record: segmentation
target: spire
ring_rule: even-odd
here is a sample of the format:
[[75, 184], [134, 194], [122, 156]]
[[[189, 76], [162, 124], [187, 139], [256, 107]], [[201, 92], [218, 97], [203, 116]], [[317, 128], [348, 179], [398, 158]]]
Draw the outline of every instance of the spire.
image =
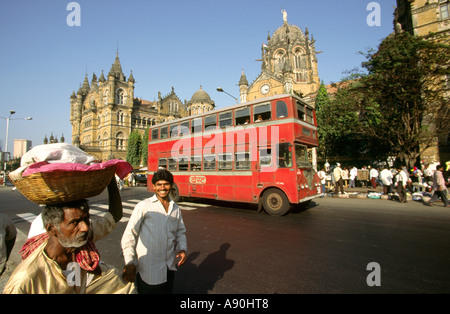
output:
[[135, 83], [135, 80], [132, 73], [132, 69], [130, 72], [130, 75], [128, 79], [128, 82]]
[[85, 78], [83, 84], [81, 88], [81, 89], [83, 93], [83, 94], [87, 95], [89, 92], [90, 88], [88, 78], [86, 73]]
[[248, 87], [248, 81], [244, 72], [244, 70], [242, 70], [242, 72], [239, 82], [239, 86], [243, 85], [247, 85]]
[[110, 71], [108, 75], [111, 75], [117, 78], [123, 77], [123, 74], [119, 58], [118, 51], [117, 49], [116, 56], [114, 63], [113, 63]]
[[102, 69], [102, 73], [99, 79], [99, 82], [103, 82], [102, 83], [106, 81], [105, 77], [104, 76], [103, 70]]

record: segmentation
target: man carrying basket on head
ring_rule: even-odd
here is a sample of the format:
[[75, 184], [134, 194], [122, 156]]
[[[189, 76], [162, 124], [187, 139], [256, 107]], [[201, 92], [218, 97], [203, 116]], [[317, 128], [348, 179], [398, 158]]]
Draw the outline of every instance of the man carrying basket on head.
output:
[[[99, 253], [93, 243], [110, 233], [122, 216], [122, 206], [121, 199], [114, 176], [108, 186], [109, 202], [109, 210], [103, 218], [90, 222], [89, 217], [89, 207], [86, 199], [55, 205], [47, 205], [42, 213], [42, 219], [47, 232], [28, 239], [21, 250], [23, 260], [15, 269], [5, 287], [3, 293], [34, 294], [107, 293], [134, 293], [134, 284], [125, 282], [121, 277], [117, 269], [101, 262]], [[77, 262], [79, 269], [71, 262]], [[66, 270], [68, 266], [73, 268]]]
[[[63, 294], [84, 293], [88, 294], [103, 293], [135, 293], [135, 287], [133, 283], [125, 282], [117, 269], [100, 261], [100, 254], [96, 248], [94, 242], [108, 235], [115, 227], [122, 217], [123, 212], [121, 198], [113, 172], [120, 168], [122, 172], [132, 171], [131, 165], [125, 162], [113, 160], [103, 163], [109, 166], [114, 165], [110, 176], [102, 179], [102, 190], [107, 185], [109, 201], [109, 208], [104, 217], [90, 221], [88, 201], [80, 195], [76, 195], [61, 202], [48, 202], [38, 219], [42, 221], [45, 232], [39, 232], [40, 228], [26, 241], [21, 250], [22, 260], [11, 275], [2, 293], [15, 294]], [[60, 170], [68, 164], [55, 164], [56, 169]], [[63, 175], [73, 178], [75, 172], [68, 172]], [[71, 185], [67, 184], [63, 187], [70, 191]], [[99, 169], [106, 165], [97, 164]], [[100, 184], [91, 182], [85, 184]], [[42, 167], [52, 166], [46, 164]], [[82, 165], [76, 165], [79, 169]], [[95, 176], [98, 172], [93, 171]], [[85, 165], [89, 171], [92, 170]]]

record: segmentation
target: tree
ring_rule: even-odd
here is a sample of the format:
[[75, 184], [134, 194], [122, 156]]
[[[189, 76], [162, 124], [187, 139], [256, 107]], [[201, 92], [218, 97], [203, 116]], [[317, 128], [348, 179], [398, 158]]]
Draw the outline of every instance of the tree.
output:
[[138, 132], [137, 130], [133, 130], [130, 134], [128, 144], [127, 150], [126, 161], [135, 166], [139, 166], [141, 162], [141, 156], [142, 158], [141, 149], [141, 144], [142, 140], [141, 136]]
[[435, 144], [434, 139], [440, 134], [449, 132], [449, 126], [450, 114], [448, 102], [448, 79], [450, 75], [450, 45], [435, 43], [407, 33], [403, 33], [395, 36], [390, 36], [383, 41], [376, 52], [371, 51], [365, 54], [367, 59], [362, 65], [369, 73], [360, 79], [356, 84], [352, 84], [349, 91], [351, 101], [358, 99], [355, 110], [359, 113], [359, 121], [356, 131], [360, 134], [373, 137], [388, 143], [392, 153], [402, 158], [408, 167], [412, 167], [419, 156], [428, 148]]
[[149, 134], [149, 127], [148, 127], [145, 132], [142, 138], [141, 147], [142, 164], [145, 166], [147, 166], [148, 162], [148, 152]]
[[336, 84], [337, 92], [330, 98], [325, 87], [322, 82], [316, 98], [316, 113], [318, 124], [319, 154], [322, 158], [339, 157], [348, 157], [356, 159], [363, 157], [369, 157], [375, 159], [387, 154], [385, 145], [375, 138], [358, 132], [359, 117], [357, 108], [360, 100], [355, 94], [351, 88], [352, 84], [356, 84], [353, 79]]

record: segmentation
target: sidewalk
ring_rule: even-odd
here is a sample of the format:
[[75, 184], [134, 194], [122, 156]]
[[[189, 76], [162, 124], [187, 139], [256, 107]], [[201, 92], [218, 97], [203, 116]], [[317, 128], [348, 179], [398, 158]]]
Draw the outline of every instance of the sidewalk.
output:
[[[393, 193], [387, 195], [383, 194], [383, 186], [378, 186], [374, 189], [370, 185], [366, 187], [346, 188], [344, 187], [345, 194], [338, 194], [338, 195], [334, 193], [334, 188], [331, 189], [327, 188], [326, 197], [341, 198], [351, 198], [364, 199], [368, 198], [373, 199], [394, 200], [398, 200], [398, 194], [396, 193], [396, 189], [393, 189]], [[417, 192], [411, 193], [408, 189], [407, 196], [407, 201], [413, 200], [426, 202], [431, 198], [431, 194], [426, 192]]]

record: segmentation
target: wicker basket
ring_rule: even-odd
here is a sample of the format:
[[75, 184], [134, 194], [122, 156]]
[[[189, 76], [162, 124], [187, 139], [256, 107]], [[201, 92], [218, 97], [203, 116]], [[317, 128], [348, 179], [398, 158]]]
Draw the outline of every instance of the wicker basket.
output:
[[67, 202], [80, 199], [92, 197], [101, 194], [114, 176], [115, 171], [115, 167], [111, 166], [104, 169], [89, 171], [64, 171], [40, 172], [17, 178], [9, 178], [16, 187], [26, 198], [35, 203], [49, 205]]

